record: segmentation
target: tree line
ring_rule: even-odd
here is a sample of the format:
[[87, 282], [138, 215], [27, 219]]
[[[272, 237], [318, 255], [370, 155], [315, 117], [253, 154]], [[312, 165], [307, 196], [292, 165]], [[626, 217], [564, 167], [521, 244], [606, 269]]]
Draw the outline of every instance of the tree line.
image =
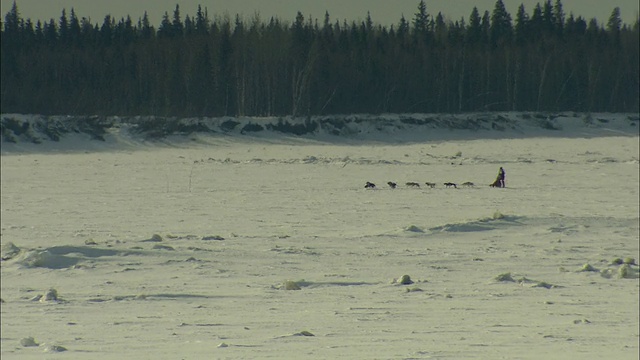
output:
[[100, 25], [63, 9], [59, 19], [40, 22], [22, 18], [15, 2], [1, 25], [1, 112], [6, 113], [129, 115], [153, 115], [191, 117], [208, 116], [297, 116], [356, 113], [449, 113], [493, 111], [639, 112], [639, 20], [632, 25], [622, 23], [619, 8], [615, 7], [606, 23], [564, 13], [561, 0], [538, 2], [530, 15], [522, 4], [513, 19], [501, 0], [497, 0], [492, 12], [472, 9], [468, 18], [445, 20], [444, 14], [430, 15], [425, 1], [420, 1], [413, 16], [388, 27], [375, 24], [368, 13], [364, 21], [332, 21], [328, 12], [321, 20], [298, 14], [291, 24], [274, 17], [264, 22], [257, 13], [249, 19], [211, 16], [200, 5], [194, 15], [182, 17], [179, 5], [170, 14], [166, 11], [157, 30], [151, 23], [146, 13], [135, 22], [128, 16], [117, 21], [107, 14]]

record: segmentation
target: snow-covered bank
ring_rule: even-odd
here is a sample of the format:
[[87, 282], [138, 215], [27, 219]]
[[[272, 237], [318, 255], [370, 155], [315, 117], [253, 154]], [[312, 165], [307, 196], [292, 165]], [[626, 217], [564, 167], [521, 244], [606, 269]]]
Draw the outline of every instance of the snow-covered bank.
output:
[[2, 145], [25, 143], [40, 144], [54, 142], [64, 142], [73, 137], [80, 140], [112, 143], [124, 139], [135, 142], [157, 141], [176, 136], [192, 136], [204, 134], [259, 137], [270, 136], [288, 136], [314, 138], [322, 141], [368, 140], [398, 142], [430, 140], [442, 140], [454, 138], [515, 138], [537, 136], [583, 137], [617, 135], [638, 135], [640, 120], [639, 114], [532, 113], [510, 113], [444, 114], [406, 114], [317, 116], [296, 118], [288, 117], [257, 118], [253, 117], [184, 118], [146, 116], [119, 117], [115, 116], [53, 116], [10, 114], [1, 115], [0, 127]]

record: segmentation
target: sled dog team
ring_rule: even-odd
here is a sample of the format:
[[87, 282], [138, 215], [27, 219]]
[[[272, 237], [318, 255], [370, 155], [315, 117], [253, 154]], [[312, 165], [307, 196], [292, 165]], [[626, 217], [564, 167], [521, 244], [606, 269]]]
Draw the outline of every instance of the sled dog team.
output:
[[[488, 186], [502, 188], [506, 187], [505, 181], [506, 173], [502, 167], [500, 167], [496, 180]], [[405, 185], [412, 188], [419, 188], [420, 184], [416, 182], [406, 182]], [[454, 188], [458, 188], [458, 184], [451, 182], [446, 182], [442, 184], [447, 188], [453, 187]], [[367, 181], [365, 185], [365, 189], [374, 189], [377, 187], [374, 183]], [[475, 184], [472, 182], [466, 182], [461, 184], [461, 186], [466, 187], [475, 187]], [[390, 181], [386, 183], [390, 188], [395, 189], [398, 185], [394, 182]], [[435, 188], [436, 183], [429, 182], [425, 182], [425, 185], [431, 188]]]

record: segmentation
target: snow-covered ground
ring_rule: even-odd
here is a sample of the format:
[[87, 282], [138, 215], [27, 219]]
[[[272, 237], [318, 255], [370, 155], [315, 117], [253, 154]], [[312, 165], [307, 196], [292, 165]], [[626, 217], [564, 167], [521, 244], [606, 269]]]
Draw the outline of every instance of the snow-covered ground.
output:
[[[575, 359], [594, 358], [637, 359], [639, 350], [639, 143], [637, 114], [607, 114], [562, 116], [537, 124], [522, 122], [522, 114], [504, 114], [504, 128], [494, 128], [495, 116], [472, 129], [446, 123], [446, 117], [416, 125], [392, 114], [379, 121], [348, 121], [349, 131], [335, 133], [322, 126], [302, 137], [274, 131], [244, 133], [236, 130], [170, 135], [152, 139], [135, 132], [127, 121], [108, 127], [102, 142], [74, 130], [53, 142], [35, 131], [2, 141], [1, 172], [1, 359], [41, 359], [45, 353], [61, 352], [55, 358], [146, 359], [258, 358], [285, 359], [448, 359], [477, 358]], [[489, 188], [501, 165], [506, 171], [507, 189]], [[36, 122], [33, 116], [10, 115], [22, 122]], [[412, 284], [398, 283], [403, 274], [411, 276]], [[366, 180], [378, 185], [374, 190], [363, 189]], [[445, 188], [444, 182], [458, 183], [458, 188]], [[407, 187], [405, 182], [419, 182], [420, 188]], [[398, 182], [398, 189], [388, 188], [387, 181]]]

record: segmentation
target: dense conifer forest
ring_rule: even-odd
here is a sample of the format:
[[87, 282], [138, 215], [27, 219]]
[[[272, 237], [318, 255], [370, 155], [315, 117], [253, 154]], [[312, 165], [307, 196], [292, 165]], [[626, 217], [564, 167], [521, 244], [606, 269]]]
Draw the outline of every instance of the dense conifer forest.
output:
[[431, 14], [424, 0], [417, 4], [415, 14], [388, 27], [377, 25], [368, 13], [364, 21], [333, 21], [328, 12], [321, 19], [307, 17], [299, 12], [291, 22], [276, 18], [262, 19], [257, 15], [249, 19], [216, 15], [199, 6], [194, 14], [184, 15], [179, 5], [164, 15], [157, 29], [146, 14], [137, 19], [106, 16], [100, 23], [63, 9], [60, 18], [43, 21], [22, 18], [16, 3], [3, 19], [1, 37], [1, 113], [20, 113], [96, 115], [151, 115], [189, 117], [212, 116], [298, 116], [357, 113], [451, 113], [493, 111], [639, 112], [639, 24], [622, 24], [619, 8], [614, 8], [605, 22], [564, 13], [562, 2], [547, 0], [530, 10], [521, 5], [514, 16], [507, 12], [502, 0], [497, 0], [492, 11], [470, 10], [469, 17], [447, 22], [444, 14]]

